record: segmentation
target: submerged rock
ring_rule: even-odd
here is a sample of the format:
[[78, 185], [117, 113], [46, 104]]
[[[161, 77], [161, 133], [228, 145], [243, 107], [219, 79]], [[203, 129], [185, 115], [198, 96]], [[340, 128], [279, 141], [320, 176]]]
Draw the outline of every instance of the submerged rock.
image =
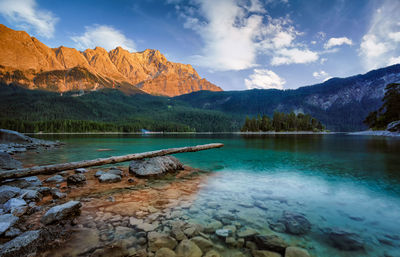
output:
[[131, 162], [129, 166], [129, 172], [134, 175], [139, 176], [149, 176], [160, 175], [168, 172], [172, 172], [183, 169], [182, 163], [176, 158], [172, 156], [162, 156], [160, 157], [156, 157], [144, 160], [136, 160]]
[[211, 241], [200, 236], [197, 236], [189, 240], [193, 242], [204, 252], [206, 252], [212, 249], [214, 245], [213, 244]]
[[45, 225], [62, 221], [62, 220], [71, 219], [80, 214], [80, 207], [83, 205], [78, 201], [70, 201], [61, 205], [55, 206], [48, 210], [45, 214], [41, 219], [41, 222]]
[[334, 228], [336, 229], [328, 229], [324, 231], [327, 236], [328, 242], [329, 243], [336, 248], [345, 251], [356, 251], [364, 249], [364, 243], [360, 236], [356, 234], [339, 228]]
[[11, 214], [2, 214], [4, 215], [0, 215], [0, 235], [1, 235], [13, 226], [19, 219], [19, 218]]
[[99, 181], [102, 183], [111, 183], [120, 182], [122, 178], [121, 177], [121, 176], [109, 173], [104, 173], [106, 174], [102, 174], [99, 178]]
[[6, 185], [2, 185], [4, 186], [0, 186], [0, 204], [2, 204], [6, 202], [10, 199], [19, 194], [20, 194], [21, 190], [20, 188]]
[[78, 174], [71, 175], [67, 177], [67, 185], [81, 185], [86, 183], [86, 178], [84, 174], [82, 174], [78, 173]]
[[282, 218], [282, 222], [285, 226], [286, 228], [286, 232], [291, 233], [289, 234], [300, 235], [305, 234], [309, 231], [311, 230], [311, 223], [301, 214], [295, 213], [285, 212]]
[[287, 247], [285, 253], [285, 257], [310, 257], [309, 253], [306, 250], [299, 247], [297, 247], [289, 246], [291, 247]]
[[157, 232], [149, 232], [147, 238], [148, 236], [148, 247], [150, 251], [155, 252], [160, 249], [162, 248], [166, 248], [173, 249], [176, 247], [177, 243], [177, 241], [173, 238], [171, 237], [166, 234]]
[[37, 250], [42, 244], [42, 238], [40, 230], [35, 230], [33, 231], [29, 231], [25, 232], [19, 236], [8, 242], [2, 245], [0, 251], [0, 256], [4, 257], [27, 256], [34, 256]]
[[257, 235], [254, 237], [257, 247], [261, 250], [268, 250], [278, 252], [282, 254], [284, 254], [285, 250], [288, 245], [283, 239], [276, 235]]
[[215, 231], [215, 234], [220, 237], [227, 237], [231, 235], [232, 233], [232, 231], [228, 229], [219, 229]]
[[168, 248], [162, 248], [160, 249], [156, 252], [155, 257], [175, 257], [176, 255], [174, 251]]
[[252, 252], [253, 256], [254, 257], [282, 257], [282, 255], [278, 253], [265, 250], [255, 250]]
[[19, 161], [11, 157], [11, 155], [5, 152], [0, 152], [0, 170], [10, 170], [22, 168], [22, 163]]
[[176, 249], [176, 256], [179, 257], [201, 257], [203, 253], [202, 252], [200, 248], [193, 242], [186, 239], [180, 242]]

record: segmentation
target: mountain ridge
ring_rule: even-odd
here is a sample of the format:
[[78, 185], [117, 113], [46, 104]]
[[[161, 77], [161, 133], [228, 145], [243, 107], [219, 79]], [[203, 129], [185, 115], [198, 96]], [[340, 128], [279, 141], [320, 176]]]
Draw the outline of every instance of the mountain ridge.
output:
[[[157, 50], [147, 49], [141, 52], [130, 52], [120, 47], [107, 52], [104, 48], [98, 47], [79, 52], [77, 49], [63, 46], [56, 48], [50, 48], [24, 31], [16, 31], [0, 24], [0, 74], [0, 80], [8, 84], [13, 82], [24, 86], [29, 89], [42, 89], [52, 91], [63, 92], [73, 90], [96, 90], [100, 88], [117, 88], [127, 93], [146, 93], [157, 95], [175, 96], [201, 90], [222, 91], [221, 88], [200, 77], [193, 67], [189, 64], [174, 63], [167, 60], [164, 55]], [[74, 71], [75, 77], [70, 76], [70, 70]], [[37, 77], [42, 78], [37, 81]]]

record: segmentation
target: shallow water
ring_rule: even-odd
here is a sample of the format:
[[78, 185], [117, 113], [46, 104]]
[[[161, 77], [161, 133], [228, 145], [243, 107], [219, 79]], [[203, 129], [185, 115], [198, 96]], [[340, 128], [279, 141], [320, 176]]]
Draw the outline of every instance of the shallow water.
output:
[[[52, 151], [25, 154], [21, 156], [26, 162], [35, 164], [56, 163], [168, 148], [216, 142], [221, 142], [225, 144], [224, 148], [176, 155], [185, 164], [217, 173], [203, 182], [200, 191], [196, 192], [194, 205], [185, 212], [193, 221], [206, 224], [222, 213], [230, 212], [234, 214], [234, 219], [243, 226], [256, 229], [261, 233], [272, 233], [273, 224], [280, 223], [285, 212], [299, 213], [311, 222], [311, 230], [303, 235], [293, 235], [286, 232], [275, 232], [287, 240], [303, 246], [313, 254], [319, 256], [386, 256], [400, 256], [400, 140], [395, 138], [359, 136], [333, 135], [224, 135], [68, 135], [42, 136], [48, 139], [59, 139], [68, 145]], [[326, 235], [326, 230], [340, 228], [358, 235], [364, 246], [365, 250], [347, 251], [338, 249]], [[109, 151], [96, 151], [99, 149], [112, 149]]]

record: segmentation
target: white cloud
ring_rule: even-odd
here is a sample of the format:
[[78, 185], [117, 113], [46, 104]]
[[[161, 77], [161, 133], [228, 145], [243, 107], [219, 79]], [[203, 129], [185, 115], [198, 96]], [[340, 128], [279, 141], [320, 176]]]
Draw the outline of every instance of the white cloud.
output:
[[391, 57], [389, 60], [388, 65], [400, 64], [400, 56], [396, 57]]
[[332, 78], [328, 73], [322, 70], [321, 69], [318, 73], [317, 71], [312, 73], [313, 77], [319, 80], [325, 81], [331, 78]]
[[94, 48], [97, 46], [101, 46], [107, 50], [111, 50], [119, 46], [131, 52], [135, 51], [135, 42], [129, 39], [121, 32], [111, 26], [103, 25], [95, 25], [93, 26], [89, 26], [85, 27], [85, 32], [80, 36], [75, 36], [70, 38], [75, 42], [77, 49], [84, 50], [90, 48]]
[[20, 28], [28, 31], [33, 30], [39, 35], [49, 38], [53, 37], [55, 29], [55, 25], [59, 19], [49, 11], [43, 10], [38, 8], [35, 0], [0, 0], [0, 14], [9, 22], [14, 24]]
[[368, 32], [363, 37], [360, 46], [359, 53], [363, 61], [363, 64], [366, 69], [372, 69], [392, 64], [398, 58], [396, 57], [400, 51], [400, 15], [399, 17], [400, 9], [400, 1], [394, 0], [385, 0], [381, 6], [374, 12]]
[[341, 37], [339, 38], [330, 38], [326, 44], [324, 46], [325, 49], [328, 49], [336, 46], [345, 45], [343, 44], [351, 45], [353, 44], [352, 40], [346, 37]]
[[247, 89], [255, 89], [253, 88], [262, 89], [283, 89], [283, 85], [287, 82], [286, 81], [277, 75], [277, 74], [270, 70], [264, 69], [254, 69], [254, 73], [250, 75], [248, 79], [247, 78], [244, 80], [246, 85]]
[[[238, 0], [193, 0], [195, 8], [182, 7], [176, 8], [180, 16], [184, 21], [184, 27], [192, 30], [198, 34], [203, 42], [203, 46], [199, 55], [193, 56], [190, 62], [215, 70], [242, 70], [258, 66], [257, 61], [257, 57], [261, 54], [274, 58], [279, 50], [285, 49], [291, 53], [287, 54], [280, 54], [279, 57], [284, 58], [284, 64], [309, 62], [310, 58], [308, 55], [306, 61], [300, 60], [299, 54], [310, 55], [313, 53], [304, 46], [295, 43], [296, 37], [303, 34], [295, 30], [295, 29], [288, 17], [280, 18], [273, 18], [266, 14], [266, 11], [263, 6], [258, 0], [254, 0], [245, 2]], [[318, 54], [314, 53], [312, 59], [318, 59]], [[198, 9], [197, 13], [192, 11]], [[293, 53], [297, 50], [297, 54]]]
[[271, 59], [271, 65], [275, 66], [279, 65], [288, 64], [301, 64], [310, 63], [318, 60], [319, 57], [318, 54], [312, 51], [308, 50], [303, 50], [295, 48], [289, 49], [283, 48], [285, 49], [278, 50], [276, 54], [278, 54]]

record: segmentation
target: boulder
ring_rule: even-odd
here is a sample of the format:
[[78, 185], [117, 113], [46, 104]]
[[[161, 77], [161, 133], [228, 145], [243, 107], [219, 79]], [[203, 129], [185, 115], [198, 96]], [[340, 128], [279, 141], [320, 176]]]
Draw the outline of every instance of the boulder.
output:
[[37, 250], [42, 244], [42, 234], [40, 230], [34, 230], [32, 231], [27, 231], [10, 241], [2, 245], [0, 251], [0, 256], [4, 257], [27, 256], [34, 256]]
[[388, 124], [386, 130], [390, 131], [391, 132], [400, 132], [400, 120], [396, 120], [398, 121], [394, 121]]
[[51, 194], [53, 199], [61, 199], [66, 197], [66, 194], [61, 192], [60, 190], [56, 188], [52, 188], [51, 190], [50, 188], [50, 192]]
[[77, 174], [81, 174], [89, 172], [84, 168], [77, 168], [79, 169], [75, 169], [75, 173]]
[[4, 204], [6, 202], [10, 199], [19, 194], [20, 194], [21, 190], [20, 188], [6, 185], [2, 185], [4, 186], [0, 186], [0, 204]]
[[24, 135], [25, 134], [19, 133], [20, 132], [4, 129], [0, 129], [0, 143], [6, 144], [9, 143], [13, 143], [24, 144], [33, 143], [34, 141], [34, 139]]
[[121, 177], [121, 176], [109, 173], [104, 173], [106, 174], [102, 174], [99, 178], [99, 181], [102, 183], [113, 183], [120, 182], [122, 178]]
[[286, 232], [291, 233], [289, 234], [300, 235], [305, 234], [309, 231], [311, 230], [311, 223], [302, 214], [287, 212], [285, 212], [282, 218], [282, 222], [285, 226], [286, 228]]
[[219, 221], [213, 220], [215, 221], [213, 221], [209, 223], [205, 226], [204, 231], [207, 233], [213, 233], [218, 229], [219, 229], [224, 225]]
[[255, 230], [250, 228], [244, 228], [242, 229], [237, 232], [237, 236], [240, 238], [250, 238], [258, 234], [259, 233]]
[[24, 200], [30, 201], [34, 201], [36, 202], [41, 200], [42, 198], [42, 194], [37, 190], [26, 189], [22, 189], [21, 191], [21, 195]]
[[267, 250], [277, 252], [284, 254], [285, 250], [288, 245], [283, 239], [276, 235], [256, 235], [255, 237], [254, 235], [254, 240], [259, 250]]
[[299, 247], [289, 246], [291, 247], [287, 247], [285, 253], [285, 257], [310, 257], [309, 253], [304, 249]]
[[107, 173], [116, 175], [121, 176], [123, 175], [123, 172], [120, 170], [115, 168], [111, 168], [113, 169], [110, 169]]
[[94, 176], [96, 177], [100, 177], [102, 175], [106, 173], [107, 172], [101, 171], [103, 170], [98, 170], [95, 174]]
[[176, 256], [179, 257], [201, 257], [203, 253], [202, 252], [200, 248], [193, 242], [186, 239], [180, 242], [176, 249]]
[[278, 253], [265, 250], [254, 250], [252, 253], [253, 257], [282, 257], [282, 255]]
[[149, 232], [147, 238], [148, 236], [148, 249], [153, 252], [155, 252], [160, 249], [163, 248], [168, 248], [173, 250], [176, 246], [177, 245], [177, 241], [173, 238], [171, 237], [166, 234], [157, 232]]
[[336, 228], [332, 229], [328, 229], [324, 232], [327, 236], [327, 240], [331, 245], [340, 250], [347, 251], [356, 251], [364, 249], [364, 243], [360, 236], [354, 233], [339, 228]]
[[53, 207], [47, 211], [41, 219], [41, 222], [46, 225], [49, 224], [58, 222], [69, 219], [73, 219], [76, 216], [80, 214], [80, 207], [83, 205], [78, 201], [69, 201], [69, 202], [59, 205]]
[[221, 257], [221, 255], [217, 252], [215, 250], [211, 250], [207, 252], [204, 256], [205, 257]]
[[13, 226], [19, 219], [19, 218], [11, 214], [2, 214], [4, 215], [0, 215], [0, 235], [1, 235]]
[[16, 216], [20, 216], [24, 214], [27, 210], [28, 207], [26, 202], [25, 201], [25, 200], [18, 198], [12, 198], [6, 202], [3, 207], [6, 212], [10, 212], [12, 214]]
[[174, 251], [168, 248], [162, 248], [160, 249], [156, 252], [155, 257], [175, 257], [176, 255]]
[[79, 173], [77, 174], [71, 175], [67, 177], [67, 185], [81, 185], [86, 183], [86, 178], [84, 174]]
[[193, 237], [190, 241], [194, 242], [203, 252], [207, 252], [213, 248], [213, 243], [211, 241], [200, 236]]
[[60, 183], [64, 181], [64, 177], [60, 175], [55, 175], [51, 177], [50, 177], [45, 180], [45, 182], [50, 183]]
[[19, 161], [11, 157], [11, 155], [5, 152], [0, 152], [0, 170], [10, 170], [22, 168], [22, 163]]
[[5, 237], [12, 238], [13, 238], [22, 234], [21, 230], [17, 228], [13, 227], [11, 227], [7, 232], [6, 230]]
[[172, 156], [163, 156], [159, 157], [156, 157], [143, 160], [136, 160], [131, 162], [129, 166], [129, 172], [136, 176], [142, 177], [160, 175], [168, 172], [172, 172], [183, 169], [182, 163], [176, 158]]

